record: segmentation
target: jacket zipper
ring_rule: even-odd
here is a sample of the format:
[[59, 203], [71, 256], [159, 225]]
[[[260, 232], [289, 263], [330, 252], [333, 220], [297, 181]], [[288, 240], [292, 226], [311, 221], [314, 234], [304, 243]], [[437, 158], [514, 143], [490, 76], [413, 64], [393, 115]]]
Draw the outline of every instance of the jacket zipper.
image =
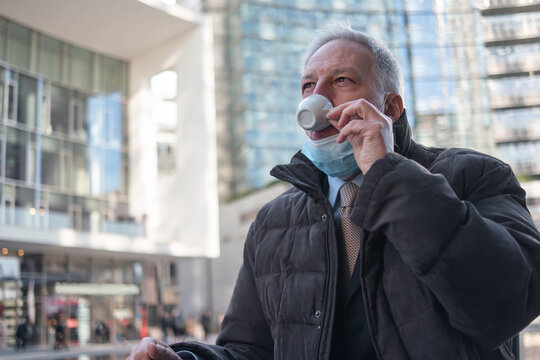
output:
[[[325, 206], [325, 211], [327, 212], [326, 245], [326, 259], [327, 267], [325, 283], [325, 287], [323, 301], [323, 318], [321, 322], [318, 342], [317, 347], [316, 360], [320, 360], [320, 352], [322, 340], [322, 336], [325, 323], [325, 319], [329, 316], [329, 312], [327, 308], [327, 301], [330, 278], [330, 244], [329, 236], [330, 230], [330, 221], [334, 221], [333, 209], [330, 206], [330, 211], [328, 210], [329, 206]], [[289, 176], [275, 176], [277, 178], [290, 183], [292, 185], [300, 189], [310, 196], [311, 195], [319, 200], [324, 204], [329, 201], [318, 189], [300, 182], [296, 181], [296, 179]]]

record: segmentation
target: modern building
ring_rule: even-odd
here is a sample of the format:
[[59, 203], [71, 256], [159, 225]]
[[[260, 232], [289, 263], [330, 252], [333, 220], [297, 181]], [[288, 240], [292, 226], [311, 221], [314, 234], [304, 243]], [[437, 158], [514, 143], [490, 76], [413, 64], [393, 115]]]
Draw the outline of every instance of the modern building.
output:
[[540, 162], [537, 155], [540, 148], [540, 56], [540, 0], [485, 0], [478, 3], [482, 17], [483, 36], [486, 58], [486, 72], [490, 98], [490, 106], [494, 137], [498, 156], [506, 160], [512, 167], [526, 187], [529, 197], [529, 206], [540, 226]]
[[[496, 155], [511, 165], [527, 193], [528, 206], [538, 227], [540, 227], [540, 161], [537, 154], [540, 146], [540, 0], [483, 0], [478, 2], [481, 20], [485, 53], [486, 79], [489, 91], [490, 116], [493, 121], [492, 131], [496, 148]], [[540, 317], [522, 335], [522, 350], [524, 359], [534, 359], [540, 357]]]
[[269, 0], [236, 1], [214, 0], [207, 2], [209, 12], [214, 15], [216, 34], [216, 69], [217, 107], [218, 131], [219, 187], [222, 199], [263, 186], [272, 180], [268, 172], [275, 164], [286, 162], [303, 145], [304, 135], [296, 124], [294, 117], [296, 106], [300, 99], [299, 79], [303, 68], [303, 52], [316, 29], [329, 20], [347, 19], [355, 29], [371, 33], [387, 43], [402, 66], [406, 87], [405, 102], [416, 139], [428, 145], [447, 146], [466, 146], [492, 153], [494, 146], [488, 130], [490, 125], [488, 95], [486, 86], [482, 36], [479, 20], [480, 16], [475, 4], [469, 0], [454, 1], [410, 0], [359, 1]]
[[[0, 348], [14, 345], [16, 328], [21, 319], [28, 318], [34, 328], [31, 344], [54, 345], [55, 325], [64, 323], [67, 342], [82, 344], [89, 342], [137, 338], [161, 330], [161, 315], [173, 311], [183, 303], [193, 304], [198, 295], [187, 292], [180, 297], [179, 259], [217, 257], [219, 253], [212, 24], [203, 12], [201, 1], [115, 0], [49, 0], [45, 2], [0, 0]], [[108, 330], [97, 334], [104, 324]]]

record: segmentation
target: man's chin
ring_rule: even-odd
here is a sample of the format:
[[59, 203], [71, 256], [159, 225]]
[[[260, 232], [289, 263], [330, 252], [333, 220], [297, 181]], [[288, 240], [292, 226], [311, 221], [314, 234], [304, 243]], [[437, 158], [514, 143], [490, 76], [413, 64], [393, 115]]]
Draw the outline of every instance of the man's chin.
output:
[[339, 132], [334, 126], [330, 125], [329, 126], [319, 131], [306, 131], [306, 134], [313, 140], [320, 140], [325, 138], [331, 136], [338, 134]]

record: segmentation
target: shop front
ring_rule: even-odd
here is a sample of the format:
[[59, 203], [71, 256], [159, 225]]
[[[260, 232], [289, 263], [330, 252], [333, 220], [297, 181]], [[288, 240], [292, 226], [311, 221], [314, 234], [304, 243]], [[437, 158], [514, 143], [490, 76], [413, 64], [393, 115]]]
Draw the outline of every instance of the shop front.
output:
[[74, 346], [82, 346], [89, 343], [105, 343], [138, 339], [141, 332], [142, 316], [139, 302], [140, 286], [135, 281], [142, 279], [141, 264], [134, 261], [100, 260], [84, 259], [76, 257], [38, 254], [31, 254], [18, 258], [0, 257], [0, 349], [16, 347], [17, 337], [17, 328], [22, 321], [28, 322], [28, 338], [25, 345], [45, 345], [49, 348], [62, 348]]

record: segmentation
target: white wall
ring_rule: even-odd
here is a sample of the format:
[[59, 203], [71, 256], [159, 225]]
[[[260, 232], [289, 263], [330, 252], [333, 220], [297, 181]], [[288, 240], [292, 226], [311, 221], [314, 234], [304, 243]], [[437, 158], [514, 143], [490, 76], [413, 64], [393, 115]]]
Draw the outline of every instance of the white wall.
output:
[[243, 197], [227, 204], [223, 204], [220, 208], [221, 215], [220, 222], [221, 250], [221, 256], [217, 259], [213, 259], [211, 268], [212, 278], [212, 305], [214, 315], [224, 314], [227, 308], [234, 289], [238, 272], [243, 262], [243, 257], [244, 243], [251, 224], [262, 206], [275, 198], [288, 189], [290, 185], [283, 183], [278, 183], [269, 187]]
[[[167, 249], [168, 255], [188, 257], [218, 257], [219, 251], [217, 176], [214, 85], [213, 47], [211, 20], [205, 19], [202, 23], [178, 38], [173, 39], [130, 62], [130, 102], [129, 106], [130, 124], [130, 204], [132, 214], [141, 219], [145, 214], [148, 242], [156, 243]], [[152, 99], [150, 91], [150, 77], [166, 70], [175, 70], [178, 75], [178, 120], [176, 158], [176, 173], [159, 177], [157, 171], [156, 142], [157, 129], [152, 120]]]

